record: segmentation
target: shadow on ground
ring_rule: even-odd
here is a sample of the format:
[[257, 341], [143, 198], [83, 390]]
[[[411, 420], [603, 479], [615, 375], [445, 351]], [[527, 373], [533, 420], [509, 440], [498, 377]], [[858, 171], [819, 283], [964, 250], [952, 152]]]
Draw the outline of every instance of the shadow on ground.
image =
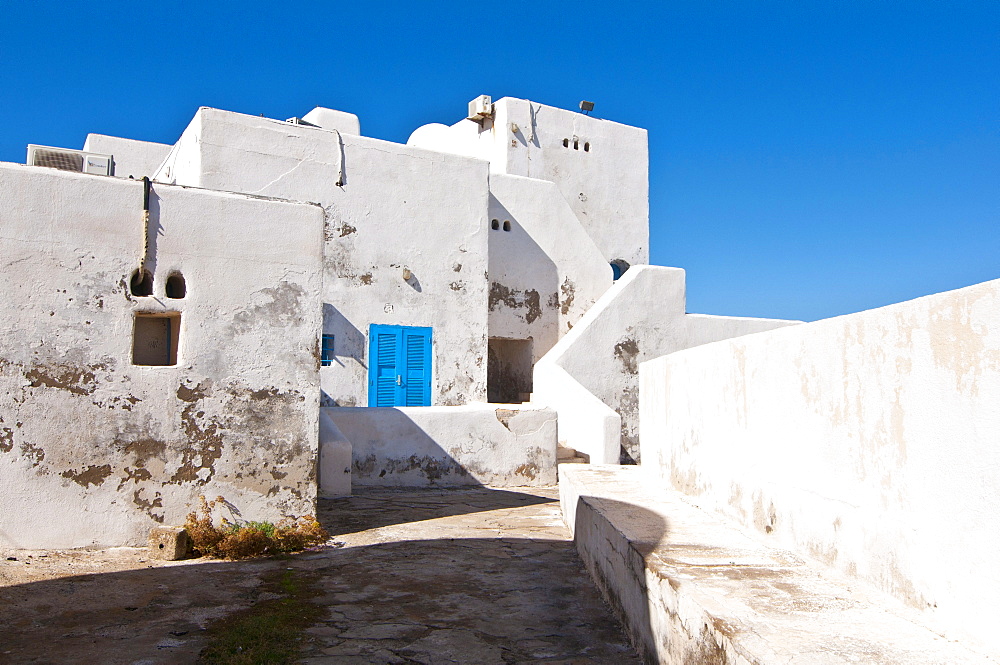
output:
[[522, 663], [605, 663], [619, 665], [640, 662], [583, 567], [561, 521], [553, 490], [510, 492], [479, 488], [458, 490], [385, 491], [321, 503], [321, 519], [341, 545], [286, 558], [237, 563], [209, 562], [49, 580], [0, 589], [0, 619], [6, 626], [0, 638], [0, 663], [94, 662], [150, 665], [195, 662], [211, 636], [212, 620], [274, 597], [262, 580], [277, 573], [293, 575], [311, 585], [311, 601], [324, 608], [320, 620], [302, 634], [302, 660], [312, 665], [363, 663], [464, 663], [480, 665]]
[[337, 499], [320, 499], [318, 519], [331, 533], [338, 534], [357, 532], [388, 526], [498, 510], [512, 509], [543, 504], [558, 504], [558, 498], [528, 491], [512, 491], [481, 486], [462, 487], [420, 490], [401, 488], [377, 489], [372, 488], [356, 491], [353, 496]]

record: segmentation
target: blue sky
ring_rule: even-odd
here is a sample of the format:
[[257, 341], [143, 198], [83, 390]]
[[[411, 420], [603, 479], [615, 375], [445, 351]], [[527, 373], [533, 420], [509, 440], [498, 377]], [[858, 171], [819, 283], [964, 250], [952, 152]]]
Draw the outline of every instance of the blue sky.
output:
[[651, 262], [687, 269], [689, 312], [817, 320], [1000, 277], [1000, 1], [882, 2], [695, 1], [650, 3], [562, 2], [510, 3], [205, 3], [35, 3], [0, 0], [0, 160], [23, 162], [28, 142], [80, 148], [88, 131], [172, 143], [200, 105], [284, 119], [322, 105], [357, 113], [365, 135], [401, 142], [420, 124], [460, 120], [468, 100], [479, 94], [520, 97], [572, 109], [582, 98], [596, 101], [595, 115], [649, 129]]

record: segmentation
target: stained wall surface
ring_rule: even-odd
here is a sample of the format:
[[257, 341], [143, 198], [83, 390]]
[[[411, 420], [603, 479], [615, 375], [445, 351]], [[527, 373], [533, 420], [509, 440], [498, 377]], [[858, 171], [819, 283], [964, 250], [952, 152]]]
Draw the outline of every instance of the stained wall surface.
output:
[[725, 514], [775, 540], [879, 586], [935, 620], [949, 636], [973, 640], [996, 652], [1000, 643], [995, 639], [1000, 576], [995, 566], [1000, 537], [996, 511], [1000, 496], [1000, 280], [878, 309], [684, 350], [640, 365], [641, 443], [643, 466], [655, 471], [664, 485], [683, 491], [703, 507]]
[[[321, 321], [323, 211], [319, 207], [155, 184], [150, 199], [149, 260], [146, 265], [154, 277], [152, 296], [134, 296], [129, 281], [143, 253], [142, 182], [0, 163], [0, 224], [4, 229], [0, 276], [5, 291], [0, 311], [0, 485], [4, 488], [0, 521], [0, 544], [21, 548], [62, 548], [143, 543], [151, 525], [182, 523], [201, 495], [226, 498], [244, 519], [270, 519], [312, 513], [315, 507], [319, 399], [317, 334]], [[175, 366], [133, 365], [133, 328], [137, 314], [180, 316]], [[181, 273], [187, 289], [183, 299], [167, 298], [164, 288], [168, 274]]]
[[211, 109], [202, 108], [186, 130], [157, 178], [169, 182], [319, 203], [325, 212], [323, 332], [334, 336], [335, 362], [321, 371], [325, 405], [360, 406], [367, 405], [369, 325], [433, 326], [432, 405], [455, 405], [486, 398], [488, 225], [488, 166], [481, 160], [424, 150], [344, 133]]

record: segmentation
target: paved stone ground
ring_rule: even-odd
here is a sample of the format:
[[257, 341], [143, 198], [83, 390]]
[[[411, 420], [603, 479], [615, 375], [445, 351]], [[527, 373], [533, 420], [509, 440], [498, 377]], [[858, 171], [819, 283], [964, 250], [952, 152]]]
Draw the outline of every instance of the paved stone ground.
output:
[[325, 618], [307, 631], [302, 662], [314, 665], [364, 663], [459, 663], [481, 665], [521, 663], [582, 664], [639, 662], [581, 564], [560, 515], [556, 489], [499, 490], [471, 489], [366, 492], [352, 498], [321, 501], [320, 517], [338, 545], [292, 557], [239, 563], [193, 561], [163, 565], [143, 559], [142, 550], [93, 553], [16, 553], [19, 561], [0, 560], [0, 663], [98, 663], [140, 665], [196, 662], [212, 620], [267, 598], [261, 579], [286, 568], [312, 582], [315, 602], [325, 607]]
[[463, 663], [485, 665], [512, 663], [638, 663], [625, 637], [585, 571], [562, 520], [555, 488], [517, 492], [481, 489], [367, 494], [324, 504], [322, 521], [355, 532], [337, 537], [347, 544], [341, 555], [313, 559], [320, 572], [330, 618], [309, 632], [317, 638], [304, 662], [314, 665], [341, 663]]

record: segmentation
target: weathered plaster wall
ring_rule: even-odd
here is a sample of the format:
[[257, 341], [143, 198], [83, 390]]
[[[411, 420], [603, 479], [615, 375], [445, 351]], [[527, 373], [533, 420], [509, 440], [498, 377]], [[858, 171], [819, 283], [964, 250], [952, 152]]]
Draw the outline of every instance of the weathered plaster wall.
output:
[[[685, 313], [685, 273], [682, 269], [635, 265], [624, 274], [535, 368], [535, 400], [558, 409], [560, 416], [560, 440], [590, 456], [594, 463], [639, 462], [639, 363], [678, 350], [726, 338], [792, 325], [797, 322], [766, 319], [689, 315]], [[593, 408], [576, 398], [566, 385], [572, 379], [620, 415], [620, 434], [599, 442], [592, 427], [583, 428], [577, 424], [595, 417]]]
[[83, 151], [113, 155], [114, 173], [115, 177], [140, 179], [144, 176], [152, 177], [171, 151], [172, 146], [164, 144], [134, 140], [98, 134], [88, 134], [87, 138], [83, 147]]
[[554, 183], [607, 262], [622, 258], [631, 265], [648, 263], [648, 143], [646, 130], [520, 99], [506, 97], [494, 102], [494, 116], [480, 123], [465, 119], [450, 127], [434, 124], [418, 128], [410, 137], [407, 144], [448, 153], [478, 157], [489, 161], [491, 172], [522, 176]]
[[[208, 188], [319, 202], [326, 213], [324, 316], [323, 332], [335, 335], [336, 363], [320, 371], [327, 404], [350, 406], [367, 404], [368, 329], [370, 324], [433, 326], [434, 364], [432, 404], [453, 405], [486, 398], [488, 224], [488, 168], [485, 162], [326, 130], [211, 109], [202, 108], [182, 137], [172, 159], [159, 178]], [[411, 270], [411, 278], [403, 280], [403, 268]]]
[[464, 485], [523, 486], [550, 485], [556, 483], [556, 413], [550, 409], [511, 405], [472, 404], [456, 407], [394, 408], [323, 408], [353, 447], [353, 482], [355, 486], [459, 486]]
[[996, 510], [1000, 495], [1000, 280], [888, 307], [690, 349], [641, 365], [642, 463], [657, 470], [663, 483], [692, 495], [701, 506], [723, 512], [772, 538], [875, 584], [925, 612], [955, 634], [986, 642], [996, 651], [997, 598], [1000, 593], [1000, 575], [995, 566], [1000, 539]]
[[352, 447], [350, 442], [333, 421], [325, 409], [320, 409], [319, 420], [319, 450], [318, 479], [320, 496], [330, 498], [350, 496], [352, 491]]
[[[492, 173], [490, 177], [489, 294], [489, 336], [533, 340], [533, 353], [536, 360], [552, 348], [560, 336], [568, 331], [612, 284], [612, 270], [552, 182]], [[493, 219], [497, 221], [498, 229], [492, 230]]]
[[[140, 544], [152, 525], [182, 523], [200, 495], [225, 497], [248, 519], [271, 519], [314, 511], [319, 392], [316, 332], [320, 324], [323, 213], [316, 207], [155, 184], [151, 198], [150, 269], [155, 277], [152, 297], [132, 297], [127, 285], [142, 253], [142, 182], [0, 163], [0, 280], [5, 285], [0, 307], [0, 431], [0, 543], [7, 547], [48, 548]], [[133, 366], [131, 351], [134, 313], [180, 312], [180, 340], [177, 366]], [[182, 272], [188, 292], [182, 300], [166, 299], [163, 284], [171, 271]]]

